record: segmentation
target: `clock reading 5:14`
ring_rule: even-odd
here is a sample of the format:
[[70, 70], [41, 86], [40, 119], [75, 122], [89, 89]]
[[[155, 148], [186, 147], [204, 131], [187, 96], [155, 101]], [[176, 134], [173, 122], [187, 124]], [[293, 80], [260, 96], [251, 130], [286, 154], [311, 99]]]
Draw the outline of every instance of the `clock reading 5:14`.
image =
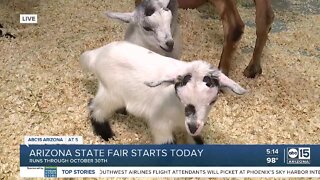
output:
[[279, 154], [279, 150], [277, 149], [266, 149], [266, 155], [278, 155]]

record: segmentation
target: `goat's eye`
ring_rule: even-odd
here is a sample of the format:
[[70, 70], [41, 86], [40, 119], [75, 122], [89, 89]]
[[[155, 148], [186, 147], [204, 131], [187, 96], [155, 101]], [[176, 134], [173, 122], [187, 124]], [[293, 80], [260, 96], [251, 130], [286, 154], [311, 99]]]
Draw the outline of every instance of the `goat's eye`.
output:
[[195, 106], [194, 106], [190, 104], [186, 106], [185, 109], [185, 116], [190, 116], [195, 114], [196, 112]]
[[207, 87], [210, 87], [219, 86], [219, 81], [216, 79], [208, 76], [204, 76], [203, 81], [204, 82], [205, 82]]
[[149, 27], [144, 27], [143, 26], [144, 30], [149, 31], [154, 31]]
[[203, 81], [204, 82], [205, 82], [207, 87], [212, 87], [213, 86], [212, 79], [208, 76], [204, 76]]
[[190, 80], [192, 76], [189, 74], [185, 76], [184, 77], [182, 81], [182, 85], [185, 86]]
[[145, 11], [145, 16], [151, 16], [155, 11], [155, 9], [153, 8], [146, 8]]
[[213, 86], [218, 86], [216, 87], [220, 86], [219, 80], [214, 78], [212, 78], [212, 82]]
[[176, 92], [178, 87], [182, 87], [186, 85], [190, 80], [192, 76], [189, 74], [188, 74], [184, 76], [179, 75], [177, 78], [178, 81], [175, 85], [175, 91], [176, 89]]

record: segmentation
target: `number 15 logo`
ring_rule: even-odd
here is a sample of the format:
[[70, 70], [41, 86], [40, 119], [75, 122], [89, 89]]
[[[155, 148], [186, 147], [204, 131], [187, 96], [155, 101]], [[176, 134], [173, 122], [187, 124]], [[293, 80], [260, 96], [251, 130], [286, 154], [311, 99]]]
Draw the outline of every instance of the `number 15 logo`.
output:
[[310, 159], [310, 148], [299, 148], [299, 159]]

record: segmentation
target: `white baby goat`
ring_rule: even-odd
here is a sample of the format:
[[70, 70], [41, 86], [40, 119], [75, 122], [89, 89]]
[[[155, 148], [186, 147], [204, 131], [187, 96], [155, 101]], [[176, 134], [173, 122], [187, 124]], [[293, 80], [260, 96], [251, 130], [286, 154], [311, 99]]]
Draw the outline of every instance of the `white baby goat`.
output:
[[85, 52], [81, 56], [80, 60], [83, 67], [96, 75], [99, 82], [99, 86], [97, 94], [89, 104], [92, 124], [94, 129], [97, 134], [101, 135], [103, 139], [107, 140], [113, 136], [113, 133], [107, 119], [120, 107], [126, 107], [127, 111], [135, 116], [146, 119], [153, 135], [154, 143], [158, 144], [174, 142], [173, 133], [177, 128], [183, 128], [188, 132], [190, 141], [193, 138], [196, 143], [203, 144], [200, 133], [206, 121], [209, 112], [212, 106], [218, 97], [219, 87], [225, 87], [229, 88], [234, 92], [238, 94], [244, 94], [246, 90], [206, 62], [200, 60], [191, 62], [186, 62], [159, 55], [149, 50], [125, 41], [120, 42], [114, 42], [97, 49]]
[[178, 5], [177, 0], [145, 0], [137, 6], [133, 12], [127, 13], [121, 13], [107, 12], [106, 15], [111, 18], [120, 20], [129, 24], [128, 28], [125, 35], [125, 40], [138, 45], [165, 56], [171, 57], [179, 59], [181, 55], [181, 45], [180, 32], [179, 25], [177, 21], [178, 17]]

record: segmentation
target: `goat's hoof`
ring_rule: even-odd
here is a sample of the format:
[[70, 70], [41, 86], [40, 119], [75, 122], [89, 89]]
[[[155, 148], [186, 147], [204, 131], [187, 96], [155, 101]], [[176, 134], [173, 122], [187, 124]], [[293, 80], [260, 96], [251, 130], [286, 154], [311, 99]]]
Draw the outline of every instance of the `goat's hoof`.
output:
[[196, 144], [200, 145], [204, 144], [204, 142], [203, 138], [199, 135], [200, 136], [194, 136], [193, 138]]
[[255, 78], [258, 74], [259, 76], [262, 72], [262, 70], [261, 66], [254, 66], [251, 65], [247, 66], [243, 73], [245, 77], [250, 78]]
[[93, 129], [94, 133], [99, 136], [106, 141], [108, 141], [115, 136], [115, 135], [112, 130], [109, 122], [107, 121], [103, 122], [99, 122], [95, 121], [95, 119], [91, 117], [91, 122]]
[[169, 144], [167, 145], [174, 144], [178, 144], [175, 142], [168, 142], [163, 144]]
[[175, 137], [172, 141], [169, 141], [163, 144], [177, 144]]

